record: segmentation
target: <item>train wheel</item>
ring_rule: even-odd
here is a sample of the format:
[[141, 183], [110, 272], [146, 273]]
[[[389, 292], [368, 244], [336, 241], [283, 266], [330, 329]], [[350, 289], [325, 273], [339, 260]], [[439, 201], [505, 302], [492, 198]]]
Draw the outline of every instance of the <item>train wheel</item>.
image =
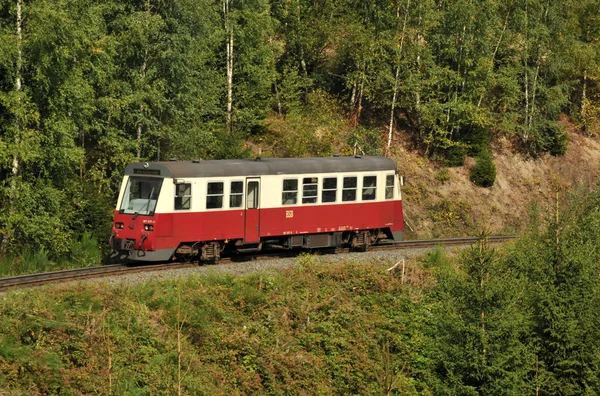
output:
[[201, 248], [201, 261], [211, 261], [215, 262], [220, 259], [220, 255], [223, 250], [224, 246], [222, 246], [220, 242], [216, 241], [205, 243]]

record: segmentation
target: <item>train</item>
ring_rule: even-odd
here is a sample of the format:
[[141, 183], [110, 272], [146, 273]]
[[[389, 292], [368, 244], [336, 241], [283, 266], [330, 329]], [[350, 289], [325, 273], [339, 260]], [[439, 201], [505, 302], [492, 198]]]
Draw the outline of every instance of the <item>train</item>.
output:
[[143, 162], [131, 163], [126, 167], [117, 202], [110, 241], [114, 257], [131, 262], [165, 262], [181, 260], [216, 261], [223, 255], [275, 250], [337, 248], [365, 249], [383, 241], [402, 240], [404, 225], [401, 189], [404, 180], [399, 174], [396, 163], [390, 158], [374, 156], [335, 156], [330, 157], [308, 158], [253, 158], [249, 159]]

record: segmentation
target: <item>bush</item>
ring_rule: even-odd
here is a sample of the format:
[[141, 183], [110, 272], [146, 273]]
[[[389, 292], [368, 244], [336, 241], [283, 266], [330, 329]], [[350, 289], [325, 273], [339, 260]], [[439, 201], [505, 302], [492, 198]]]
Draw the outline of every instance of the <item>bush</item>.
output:
[[467, 155], [467, 151], [464, 145], [460, 144], [447, 148], [445, 154], [448, 167], [458, 167], [463, 166]]
[[85, 232], [80, 237], [73, 241], [70, 247], [70, 263], [76, 267], [85, 267], [97, 265], [100, 263], [102, 254], [97, 240], [87, 232]]
[[490, 134], [487, 129], [479, 126], [473, 126], [470, 130], [468, 135], [465, 137], [464, 142], [468, 145], [467, 154], [470, 156], [479, 156], [482, 152], [487, 150], [487, 146], [490, 144], [491, 138]]
[[567, 149], [568, 141], [568, 134], [558, 125], [556, 125], [552, 132], [553, 132], [551, 144], [549, 149], [549, 153], [553, 156], [561, 156], [565, 154]]
[[450, 176], [449, 171], [447, 167], [443, 167], [439, 169], [438, 169], [436, 173], [435, 174], [435, 179], [441, 184], [445, 184], [449, 179], [450, 181]]
[[493, 162], [492, 155], [489, 150], [484, 150], [477, 159], [476, 165], [471, 169], [471, 173], [470, 180], [478, 186], [483, 187], [490, 187], [494, 184], [496, 176], [496, 168]]

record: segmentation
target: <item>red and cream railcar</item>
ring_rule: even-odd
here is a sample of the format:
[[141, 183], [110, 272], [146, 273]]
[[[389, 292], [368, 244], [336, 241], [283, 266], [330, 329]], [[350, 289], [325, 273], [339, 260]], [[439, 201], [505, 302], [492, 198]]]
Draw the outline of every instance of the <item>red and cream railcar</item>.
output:
[[111, 244], [115, 252], [133, 261], [167, 261], [172, 259], [198, 256], [203, 260], [218, 259], [224, 249], [238, 252], [267, 249], [315, 248], [348, 246], [358, 248], [363, 248], [382, 239], [401, 240], [403, 231], [403, 217], [400, 184], [395, 162], [387, 157], [349, 157], [286, 159], [256, 159], [131, 163], [126, 169], [117, 204], [112, 233]]

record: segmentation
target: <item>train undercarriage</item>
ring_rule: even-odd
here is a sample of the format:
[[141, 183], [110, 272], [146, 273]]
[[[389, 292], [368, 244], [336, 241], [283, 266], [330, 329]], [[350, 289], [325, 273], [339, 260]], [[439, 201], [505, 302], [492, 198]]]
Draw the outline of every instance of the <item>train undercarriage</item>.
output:
[[307, 250], [333, 248], [347, 248], [357, 251], [363, 251], [385, 239], [394, 239], [389, 229], [372, 229], [370, 230], [361, 230], [314, 234], [303, 234], [281, 237], [263, 238], [257, 244], [245, 244], [242, 239], [233, 240], [194, 242], [182, 243], [175, 251], [172, 258], [175, 260], [213, 262], [218, 261], [222, 255], [233, 256], [237, 254], [245, 254], [266, 251]]

